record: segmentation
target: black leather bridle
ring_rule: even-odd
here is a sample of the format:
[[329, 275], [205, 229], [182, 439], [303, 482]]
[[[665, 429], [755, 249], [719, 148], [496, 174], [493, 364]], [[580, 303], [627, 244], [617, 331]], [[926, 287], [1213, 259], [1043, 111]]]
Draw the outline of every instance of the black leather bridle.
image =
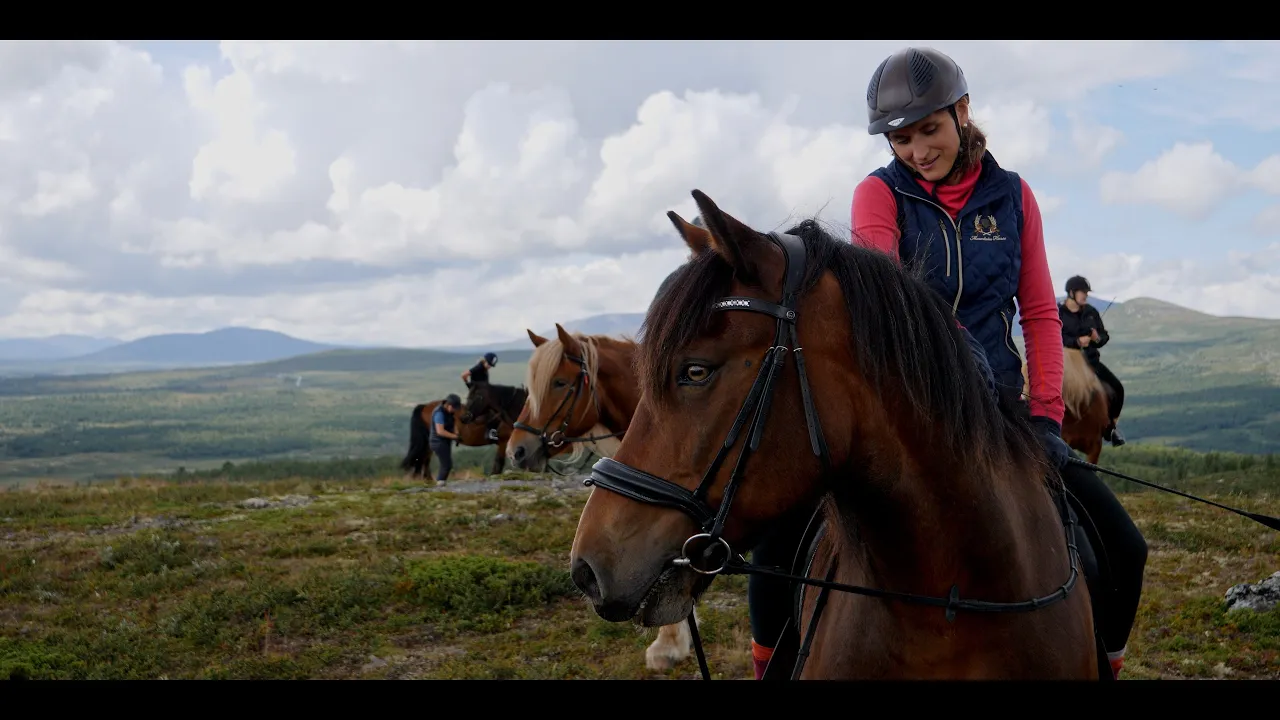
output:
[[[597, 461], [583, 485], [600, 487], [638, 502], [677, 509], [693, 519], [701, 531], [686, 539], [680, 556], [671, 562], [703, 575], [730, 574], [760, 574], [822, 587], [816, 610], [810, 622], [791, 678], [798, 679], [829, 589], [945, 608], [950, 622], [957, 610], [984, 612], [1025, 612], [1048, 606], [1065, 599], [1078, 581], [1079, 569], [1073, 517], [1064, 511], [1066, 536], [1071, 574], [1064, 584], [1049, 595], [1021, 602], [1003, 603], [960, 599], [956, 585], [947, 598], [915, 595], [831, 582], [835, 566], [824, 580], [790, 574], [778, 569], [748, 564], [721, 536], [747, 457], [757, 449], [769, 412], [776, 383], [789, 349], [796, 355], [796, 366], [812, 452], [822, 461], [824, 473], [830, 469], [830, 458], [808, 382], [803, 353], [798, 341], [796, 308], [808, 262], [804, 242], [797, 236], [774, 232], [766, 236], [783, 251], [785, 264], [782, 294], [778, 303], [742, 296], [730, 296], [713, 303], [713, 311], [750, 311], [774, 317], [777, 322], [773, 345], [766, 350], [759, 372], [722, 446], [694, 491], [607, 457]], [[732, 470], [717, 510], [710, 507], [705, 499], [729, 450], [735, 445], [748, 416], [753, 411], [748, 439]], [[689, 550], [695, 540], [705, 541], [699, 557], [705, 559], [714, 548], [723, 547], [724, 558], [712, 569], [699, 568]], [[711, 678], [692, 611], [687, 619], [704, 680]]]
[[[519, 421], [512, 423], [514, 427], [536, 435], [542, 447], [547, 467], [558, 473], [550, 463], [552, 449], [557, 449], [566, 444], [591, 442], [612, 437], [622, 437], [626, 431], [594, 436], [566, 437], [565, 432], [572, 420], [575, 407], [581, 392], [582, 385], [588, 381], [588, 374], [585, 360], [565, 352], [564, 357], [577, 365], [579, 369], [569, 393], [562, 400], [554, 412], [550, 415], [542, 428], [536, 428]], [[547, 432], [567, 402], [569, 406], [558, 429], [548, 434]], [[592, 398], [595, 398], [596, 389], [592, 387]]]

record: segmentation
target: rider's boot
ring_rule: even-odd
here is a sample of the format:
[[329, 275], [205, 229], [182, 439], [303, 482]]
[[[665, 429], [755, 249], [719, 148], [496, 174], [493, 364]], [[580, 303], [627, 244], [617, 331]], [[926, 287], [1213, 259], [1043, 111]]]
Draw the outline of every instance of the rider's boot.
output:
[[1120, 447], [1126, 443], [1125, 439], [1114, 420], [1103, 432], [1103, 439], [1109, 441], [1113, 447]]
[[774, 649], [760, 645], [753, 639], [751, 642], [751, 647], [754, 669], [754, 676], [756, 680], [762, 679]]
[[1108, 658], [1113, 674], [1114, 679], [1118, 680], [1119, 676], [1124, 660], [1125, 653], [1127, 646], [1116, 652], [1108, 653]]

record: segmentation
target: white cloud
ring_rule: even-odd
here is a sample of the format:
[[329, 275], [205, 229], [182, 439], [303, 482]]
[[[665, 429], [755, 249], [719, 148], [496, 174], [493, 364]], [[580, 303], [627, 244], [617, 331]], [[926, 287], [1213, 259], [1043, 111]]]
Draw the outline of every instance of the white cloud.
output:
[[1114, 171], [1105, 174], [1100, 181], [1100, 190], [1103, 201], [1110, 204], [1125, 203], [1151, 203], [1194, 220], [1203, 220], [1229, 195], [1240, 179], [1240, 170], [1214, 150], [1212, 142], [1201, 142], [1189, 144], [1179, 142], [1156, 159], [1145, 163], [1133, 174]]
[[1048, 109], [1031, 101], [1022, 101], [999, 106], [974, 106], [974, 118], [988, 137], [989, 149], [1003, 167], [1012, 169], [1027, 168], [1041, 163], [1050, 156], [1054, 130]]
[[[240, 324], [275, 328], [318, 340], [374, 342], [466, 342], [519, 337], [522, 330], [600, 312], [640, 311], [686, 250], [664, 215], [670, 209], [692, 218], [694, 187], [749, 223], [768, 230], [816, 212], [839, 226], [847, 223], [853, 187], [890, 156], [884, 139], [865, 133], [865, 80], [883, 57], [908, 41], [735, 43], [227, 41], [220, 44], [218, 65], [180, 67], [126, 45], [108, 42], [0, 44], [0, 314], [0, 335], [88, 332], [124, 336]], [[1001, 163], [1054, 192], [1037, 196], [1045, 215], [1070, 216], [1069, 188], [1041, 179], [1095, 172], [1124, 139], [1119, 130], [1086, 122], [1071, 111], [1086, 94], [1116, 83], [1166, 76], [1197, 55], [1195, 43], [911, 42], [945, 48], [965, 67], [979, 121]], [[1206, 213], [1216, 199], [1201, 200], [1203, 184], [1277, 192], [1280, 158], [1243, 172], [1194, 142], [1133, 175], [1111, 174], [1104, 181], [1113, 201], [1166, 203], [1183, 211]], [[1257, 254], [1228, 266], [1264, 279], [1276, 260]], [[1178, 167], [1197, 171], [1196, 185], [1182, 185]], [[1249, 82], [1260, 67], [1250, 63], [1233, 82]]]
[[[513, 275], [495, 279], [484, 265], [423, 275], [396, 275], [371, 285], [353, 282], [316, 287], [299, 292], [277, 292], [256, 296], [210, 295], [197, 298], [151, 297], [138, 293], [100, 293], [62, 289], [41, 289], [24, 296], [15, 311], [0, 320], [0, 336], [27, 336], [67, 333], [110, 335], [127, 339], [174, 330], [174, 316], [181, 317], [184, 331], [205, 331], [229, 325], [248, 325], [277, 330], [317, 341], [385, 343], [400, 346], [445, 345], [520, 338], [525, 327], [536, 329], [594, 314], [637, 311], [636, 301], [647, 304], [661, 281], [688, 255], [687, 247], [675, 236], [666, 248], [633, 255], [552, 263], [523, 262]], [[424, 322], [424, 318], [443, 318], [443, 324]]]
[[[1102, 176], [1099, 189], [1102, 200], [1109, 204], [1154, 204], [1192, 220], [1202, 221], [1234, 193], [1254, 189], [1273, 195], [1280, 195], [1280, 153], [1263, 158], [1252, 170], [1244, 170], [1215, 151], [1211, 141], [1190, 144], [1179, 142], [1155, 159], [1144, 163], [1137, 171], [1130, 173], [1111, 171]], [[1255, 218], [1255, 227], [1264, 232], [1275, 233], [1275, 210], [1267, 209]]]
[[1090, 169], [1096, 168], [1101, 165], [1104, 159], [1124, 141], [1124, 133], [1119, 129], [1093, 122], [1073, 111], [1067, 115], [1070, 117], [1072, 143], [1078, 154], [1077, 158], [1083, 167]]

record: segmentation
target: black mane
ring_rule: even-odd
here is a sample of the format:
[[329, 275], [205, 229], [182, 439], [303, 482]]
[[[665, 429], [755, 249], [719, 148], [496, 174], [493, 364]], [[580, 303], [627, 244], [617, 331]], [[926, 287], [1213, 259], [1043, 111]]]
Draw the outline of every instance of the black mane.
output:
[[487, 405], [495, 409], [518, 415], [527, 395], [527, 389], [522, 386], [516, 386], [488, 383], [486, 388], [490, 391], [486, 395]]
[[[887, 254], [836, 238], [810, 218], [785, 231], [804, 240], [807, 259], [803, 292], [807, 293], [827, 270], [837, 278], [851, 321], [852, 350], [864, 379], [882, 396], [900, 394], [921, 426], [932, 426], [938, 439], [953, 453], [987, 454], [986, 450], [1038, 458], [1038, 444], [1027, 421], [1025, 409], [1014, 408], [993, 397], [954, 319], [949, 304], [924, 283], [917, 273], [904, 268]], [[653, 397], [662, 398], [672, 391], [671, 374], [681, 350], [701, 334], [719, 332], [724, 313], [711, 313], [712, 303], [731, 292], [733, 268], [716, 253], [707, 251], [689, 261], [668, 279], [668, 288], [654, 299], [640, 330], [644, 339], [637, 357], [640, 382]]]

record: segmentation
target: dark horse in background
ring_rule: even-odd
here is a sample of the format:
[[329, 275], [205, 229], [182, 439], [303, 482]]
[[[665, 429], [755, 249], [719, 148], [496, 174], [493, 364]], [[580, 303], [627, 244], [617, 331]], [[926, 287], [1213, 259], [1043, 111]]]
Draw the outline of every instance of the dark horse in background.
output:
[[[505, 467], [507, 444], [514, 429], [513, 425], [523, 408], [528, 395], [526, 388], [486, 383], [473, 383], [462, 410], [457, 417], [455, 428], [462, 445], [473, 447], [498, 445], [488, 474], [501, 474]], [[414, 407], [410, 422], [410, 447], [400, 466], [410, 480], [428, 476], [432, 452], [428, 443], [431, 415], [444, 399], [439, 399]], [[499, 419], [498, 438], [496, 442], [487, 437], [489, 421], [495, 417]]]

